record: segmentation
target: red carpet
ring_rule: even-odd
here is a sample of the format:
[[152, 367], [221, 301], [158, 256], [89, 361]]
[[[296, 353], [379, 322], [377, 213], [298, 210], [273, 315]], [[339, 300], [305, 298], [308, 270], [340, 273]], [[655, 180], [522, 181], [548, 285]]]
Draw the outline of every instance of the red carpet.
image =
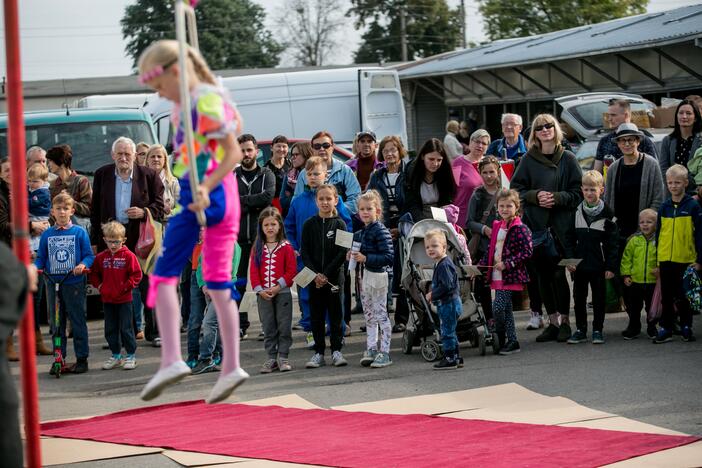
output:
[[327, 410], [309, 410], [229, 404], [209, 405], [196, 401], [130, 410], [83, 420], [62, 421], [42, 424], [42, 435], [144, 446], [160, 447], [188, 451], [309, 464], [349, 467], [428, 466], [488, 466], [495, 467], [536, 466], [540, 467], [557, 466], [589, 467], [602, 465], [694, 442], [698, 437], [671, 436], [553, 426], [457, 419], [419, 415], [388, 415]]

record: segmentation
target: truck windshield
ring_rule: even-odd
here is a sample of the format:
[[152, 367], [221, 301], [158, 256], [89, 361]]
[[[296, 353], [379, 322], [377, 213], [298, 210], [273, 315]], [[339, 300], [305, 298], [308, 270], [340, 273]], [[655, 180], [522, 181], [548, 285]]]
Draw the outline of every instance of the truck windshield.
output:
[[[72, 168], [81, 174], [92, 175], [96, 169], [111, 162], [111, 145], [118, 137], [123, 136], [130, 138], [136, 143], [143, 141], [152, 145], [154, 142], [151, 130], [147, 122], [143, 121], [107, 121], [105, 122], [84, 122], [30, 126], [26, 126], [26, 147], [39, 146], [47, 150], [52, 147], [61, 144], [69, 144], [73, 150]], [[0, 155], [8, 155], [7, 138], [7, 129], [0, 129]]]

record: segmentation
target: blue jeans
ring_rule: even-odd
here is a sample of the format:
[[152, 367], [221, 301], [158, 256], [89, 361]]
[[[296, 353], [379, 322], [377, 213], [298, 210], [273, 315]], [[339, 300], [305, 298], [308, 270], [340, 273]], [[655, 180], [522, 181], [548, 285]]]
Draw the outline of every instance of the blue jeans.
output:
[[459, 296], [437, 303], [438, 314], [440, 319], [440, 326], [441, 338], [444, 355], [451, 356], [457, 353], [458, 349], [458, 342], [456, 332], [457, 321], [462, 312], [462, 306]]
[[132, 290], [132, 310], [135, 329], [135, 334], [143, 330], [143, 304], [139, 288], [137, 287]]
[[198, 285], [195, 272], [193, 270], [190, 281], [190, 310], [187, 328], [187, 342], [188, 360], [193, 360], [197, 359], [200, 346], [199, 344], [201, 328], [205, 311], [206, 303], [204, 294]]
[[199, 359], [204, 360], [211, 359], [215, 355], [221, 355], [221, 336], [218, 331], [218, 321], [216, 311], [213, 303], [211, 301], [207, 306], [202, 324], [202, 331], [203, 335], [199, 350]]
[[[310, 333], [312, 329], [310, 313], [309, 290], [310, 286], [304, 288], [297, 286], [298, 302], [301, 313], [301, 317], [298, 323], [302, 327], [304, 331]], [[301, 257], [297, 257], [297, 272], [301, 271], [304, 267]]]
[[[59, 292], [61, 300], [60, 309], [60, 322], [59, 329], [62, 345], [62, 355], [66, 358], [66, 318], [68, 317], [72, 325], [74, 350], [77, 359], [87, 359], [89, 355], [88, 333], [86, 319], [86, 285], [85, 278], [81, 278], [81, 281], [71, 284], [61, 284]], [[55, 310], [55, 286], [52, 282], [47, 282], [47, 297], [49, 314], [53, 321]]]
[[137, 347], [132, 322], [132, 302], [119, 304], [103, 303], [104, 318], [105, 322], [104, 327], [105, 338], [113, 355], [121, 354], [122, 346], [128, 355], [134, 355]]

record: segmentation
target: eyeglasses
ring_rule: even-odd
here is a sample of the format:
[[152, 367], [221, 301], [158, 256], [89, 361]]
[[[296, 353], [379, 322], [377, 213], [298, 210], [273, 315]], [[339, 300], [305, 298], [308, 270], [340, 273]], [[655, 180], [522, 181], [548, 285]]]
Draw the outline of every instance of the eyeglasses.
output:
[[546, 123], [548, 124], [538, 125], [534, 127], [534, 131], [537, 132], [547, 129], [549, 130], [554, 128], [556, 126], [552, 123]]
[[324, 143], [316, 143], [312, 145], [313, 149], [316, 150], [325, 149], [325, 150], [330, 148], [333, 145], [331, 144], [326, 142]]
[[633, 145], [638, 143], [638, 139], [634, 138], [620, 138], [616, 140], [618, 144], [629, 145]]
[[106, 244], [114, 245], [118, 245], [123, 243], [123, 240], [118, 240], [104, 239]]

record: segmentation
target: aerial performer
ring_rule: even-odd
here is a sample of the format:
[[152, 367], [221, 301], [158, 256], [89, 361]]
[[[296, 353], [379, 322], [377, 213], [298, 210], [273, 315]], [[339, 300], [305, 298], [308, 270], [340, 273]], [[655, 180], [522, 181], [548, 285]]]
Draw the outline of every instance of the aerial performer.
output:
[[[140, 82], [154, 89], [161, 96], [174, 102], [171, 118], [173, 127], [173, 173], [178, 178], [181, 189], [176, 214], [169, 219], [161, 252], [150, 280], [147, 305], [155, 307], [162, 346], [160, 368], [143, 389], [141, 398], [147, 401], [156, 398], [163, 390], [191, 373], [181, 354], [180, 337], [180, 312], [177, 291], [180, 274], [198, 240], [200, 225], [204, 223], [203, 248], [203, 276], [215, 307], [221, 333], [223, 350], [222, 371], [206, 402], [214, 403], [224, 400], [250, 376], [239, 365], [239, 316], [236, 303], [233, 299], [232, 260], [239, 230], [240, 208], [237, 184], [232, 170], [243, 157], [236, 138], [241, 132], [240, 116], [197, 49], [184, 43], [185, 64], [179, 63], [179, 41], [161, 40], [149, 46], [140, 56], [138, 64]], [[184, 77], [191, 106], [192, 129], [187, 127], [187, 116], [181, 114], [185, 99], [181, 99], [180, 86]], [[191, 132], [195, 158], [190, 160], [186, 132]], [[197, 179], [190, 173], [191, 167], [196, 169]], [[183, 68], [187, 76], [180, 75]]]

